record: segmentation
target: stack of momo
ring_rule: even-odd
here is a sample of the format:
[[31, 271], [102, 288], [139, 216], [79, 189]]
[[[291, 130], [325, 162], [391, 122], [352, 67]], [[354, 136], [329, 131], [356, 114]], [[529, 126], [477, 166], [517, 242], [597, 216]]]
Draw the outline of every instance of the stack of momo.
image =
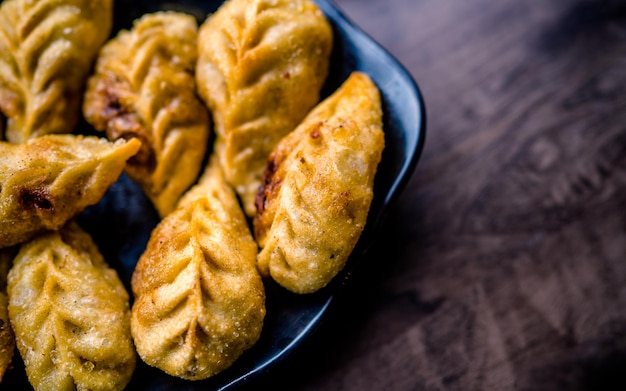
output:
[[[0, 142], [0, 279], [6, 277], [8, 311], [4, 312], [0, 293], [0, 322], [7, 318], [12, 328], [0, 329], [0, 354], [12, 351], [13, 335], [34, 389], [121, 390], [128, 385], [136, 365], [136, 354], [145, 363], [178, 378], [195, 381], [212, 377], [233, 365], [261, 336], [266, 313], [265, 284], [271, 280], [292, 293], [309, 294], [324, 288], [342, 271], [364, 228], [372, 200], [374, 179], [384, 146], [379, 89], [366, 74], [354, 71], [334, 93], [322, 100], [320, 95], [329, 73], [334, 29], [313, 0], [228, 0], [199, 24], [193, 16], [168, 10], [144, 15], [111, 38], [112, 0], [5, 0], [0, 8], [0, 112], [6, 119], [6, 141]], [[161, 217], [136, 265], [131, 281], [133, 304], [120, 279], [73, 217], [97, 202], [123, 171], [138, 184]], [[106, 138], [70, 134], [81, 110], [86, 121]], [[24, 40], [39, 29], [46, 39]], [[33, 50], [31, 42], [55, 49]]]
[[176, 210], [164, 218], [153, 232], [145, 252], [139, 260], [132, 281], [135, 303], [132, 310], [132, 331], [138, 352], [144, 361], [172, 375], [191, 380], [199, 380], [215, 375], [228, 367], [259, 339], [266, 311], [264, 286], [256, 265], [258, 249], [245, 218], [255, 214], [255, 200], [270, 152], [284, 136], [293, 130], [319, 100], [321, 90], [327, 76], [332, 45], [332, 28], [319, 8], [311, 1], [252, 1], [232, 0], [226, 2], [203, 22], [198, 35], [198, 57], [196, 73], [199, 94], [212, 115], [215, 133], [214, 153], [200, 181], [180, 202]]

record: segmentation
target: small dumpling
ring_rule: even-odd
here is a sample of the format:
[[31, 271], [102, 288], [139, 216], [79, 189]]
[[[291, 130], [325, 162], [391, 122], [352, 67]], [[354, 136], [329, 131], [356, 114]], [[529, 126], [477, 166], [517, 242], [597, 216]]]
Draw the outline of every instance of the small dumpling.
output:
[[209, 137], [210, 128], [208, 110], [197, 95], [194, 75], [197, 58], [197, 21], [190, 15], [174, 12], [159, 12], [145, 15], [136, 21], [130, 31], [123, 30], [103, 47], [97, 61], [96, 74], [90, 78], [83, 105], [83, 110], [86, 120], [98, 130], [105, 131], [110, 140], [137, 138], [142, 141], [142, 149], [129, 163], [126, 172], [132, 179], [139, 183], [162, 217], [173, 210], [180, 197], [196, 180], [202, 168]]
[[258, 258], [258, 266], [263, 276], [270, 276], [286, 289], [298, 293], [310, 293], [325, 287], [344, 266], [365, 226], [373, 195], [373, 182], [384, 146], [381, 103], [378, 89], [366, 74], [354, 72], [335, 93], [319, 104], [295, 130], [281, 141], [272, 153], [257, 200], [258, 212], [254, 219], [255, 236], [261, 248]]
[[8, 367], [11, 364], [15, 348], [15, 338], [10, 323], [8, 311], [7, 280], [8, 273], [12, 263], [15, 252], [15, 248], [9, 248], [5, 249], [0, 249], [0, 384]]
[[216, 134], [215, 148], [227, 180], [235, 189], [242, 200], [245, 213], [251, 217], [255, 212], [254, 201], [269, 154], [280, 139], [295, 128], [313, 106], [319, 101], [321, 89], [327, 77], [333, 38], [331, 26], [320, 9], [311, 0], [229, 0], [202, 24], [199, 34], [199, 57], [196, 71], [199, 93], [212, 111]]
[[246, 350], [256, 343], [260, 335], [266, 310], [264, 285], [255, 265], [257, 248], [235, 194], [225, 181], [219, 165], [213, 160], [197, 184], [183, 198], [177, 209], [162, 220], [152, 233], [146, 250], [139, 259], [132, 277], [132, 287], [135, 299], [132, 309], [131, 329], [139, 356], [148, 364], [158, 368], [171, 375], [190, 380], [198, 380], [210, 377], [229, 367]]
[[130, 332], [130, 319], [129, 296], [116, 272], [108, 266], [90, 236], [72, 222], [59, 231], [42, 235], [21, 246], [8, 276], [9, 316], [15, 333], [17, 348], [23, 360], [29, 381], [36, 390], [122, 390], [128, 383], [135, 369], [136, 357]]
[[0, 110], [7, 118], [6, 139], [12, 143], [23, 143], [29, 138], [52, 133], [71, 133], [80, 116], [80, 103], [86, 79], [99, 49], [110, 34], [113, 17], [111, 0], [4, 0], [0, 6], [0, 98]]
[[97, 204], [108, 188], [116, 181], [126, 165], [126, 161], [138, 151], [141, 143], [137, 140], [113, 142], [91, 136], [65, 135], [45, 135], [28, 140], [25, 144], [14, 145], [0, 141], [0, 223], [0, 248], [7, 247], [26, 241], [42, 231], [58, 229], [88, 206]]

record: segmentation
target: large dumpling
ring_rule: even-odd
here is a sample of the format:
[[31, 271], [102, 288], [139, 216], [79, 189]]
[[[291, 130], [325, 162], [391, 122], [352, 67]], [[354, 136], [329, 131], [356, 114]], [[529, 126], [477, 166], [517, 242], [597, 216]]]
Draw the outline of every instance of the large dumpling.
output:
[[215, 375], [230, 366], [247, 349], [254, 345], [260, 336], [265, 314], [265, 293], [263, 283], [255, 265], [257, 248], [235, 194], [225, 181], [219, 166], [214, 159], [198, 184], [185, 195], [177, 209], [162, 220], [152, 233], [146, 250], [139, 260], [132, 278], [132, 286], [135, 302], [132, 308], [131, 329], [139, 355], [145, 362], [162, 370], [171, 375], [191, 380], [199, 380]]
[[52, 133], [71, 133], [79, 118], [81, 100], [85, 81], [99, 49], [111, 32], [113, 0], [4, 0], [0, 6], [0, 110], [7, 118], [6, 139], [12, 143], [23, 143], [29, 138]]
[[117, 274], [104, 260], [90, 236], [76, 224], [72, 222], [59, 231], [42, 235], [23, 245], [14, 260], [8, 278], [9, 314], [16, 338], [16, 344], [24, 362], [29, 381], [36, 390], [122, 390], [128, 383], [135, 369], [136, 357], [130, 332], [130, 319], [129, 296]]
[[199, 33], [199, 58], [196, 71], [199, 93], [212, 111], [217, 135], [215, 148], [226, 177], [241, 198], [247, 215], [252, 216], [255, 212], [254, 201], [269, 154], [279, 140], [295, 128], [313, 106], [319, 101], [321, 88], [327, 77], [332, 46], [332, 29], [321, 10], [311, 0], [229, 0], [204, 22]]
[[129, 163], [126, 172], [132, 179], [139, 183], [162, 217], [171, 212], [180, 197], [196, 180], [201, 170], [208, 143], [210, 128], [207, 109], [197, 95], [194, 74], [197, 57], [197, 22], [191, 15], [175, 12], [159, 12], [145, 15], [136, 21], [130, 31], [123, 30], [104, 46], [98, 58], [95, 75], [90, 78], [83, 108], [85, 117], [97, 130], [106, 131], [109, 140], [139, 138], [142, 142], [142, 149]]
[[45, 135], [28, 140], [25, 144], [14, 145], [0, 141], [0, 225], [0, 248], [7, 247], [26, 241], [42, 231], [58, 229], [88, 206], [96, 204], [103, 196], [108, 188], [118, 179], [130, 157], [137, 153], [141, 143], [137, 140], [112, 142], [92, 136], [64, 135]]
[[265, 276], [270, 276], [285, 288], [297, 293], [309, 293], [320, 289], [328, 284], [344, 266], [364, 228], [373, 196], [373, 183], [384, 145], [381, 103], [378, 89], [366, 74], [354, 72], [335, 93], [317, 106], [297, 128], [280, 142], [272, 153], [257, 200], [258, 212], [254, 219], [255, 235], [262, 249], [258, 256], [258, 267]]

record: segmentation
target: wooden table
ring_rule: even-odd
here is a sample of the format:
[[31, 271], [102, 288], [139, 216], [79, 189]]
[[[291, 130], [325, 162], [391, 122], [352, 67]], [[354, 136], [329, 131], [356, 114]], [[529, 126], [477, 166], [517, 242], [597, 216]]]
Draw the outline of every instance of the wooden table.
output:
[[368, 262], [356, 272], [347, 291], [314, 337], [267, 380], [283, 390], [626, 390], [626, 5], [623, 1], [517, 0], [336, 0], [347, 15], [400, 60], [415, 78], [425, 96], [428, 123], [426, 146], [418, 166], [383, 230], [384, 234]]

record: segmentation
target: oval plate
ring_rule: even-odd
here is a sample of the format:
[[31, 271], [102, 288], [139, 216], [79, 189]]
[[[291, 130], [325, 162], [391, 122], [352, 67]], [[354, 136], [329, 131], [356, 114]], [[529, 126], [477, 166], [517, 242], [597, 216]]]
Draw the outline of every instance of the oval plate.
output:
[[[351, 270], [363, 259], [390, 206], [395, 200], [412, 173], [423, 148], [425, 133], [425, 111], [422, 96], [415, 82], [403, 66], [342, 14], [331, 1], [316, 0], [332, 24], [335, 36], [329, 77], [323, 91], [323, 96], [329, 95], [355, 70], [367, 73], [379, 87], [382, 97], [386, 146], [376, 177], [374, 196], [366, 227], [344, 270], [325, 288], [311, 295], [295, 295], [268, 281], [266, 285], [267, 311], [263, 332], [257, 344], [243, 354], [233, 366], [209, 379], [193, 382], [172, 377], [139, 361], [128, 389], [157, 391], [176, 390], [223, 390], [232, 389], [260, 376], [286, 357], [315, 330], [348, 279]], [[102, 201], [79, 216], [78, 221], [85, 230], [91, 233], [106, 259], [117, 271], [130, 293], [130, 279], [137, 260], [145, 248], [151, 231], [158, 221], [158, 216], [137, 185], [123, 175], [106, 193]], [[222, 1], [183, 0], [179, 1], [136, 0], [132, 2], [120, 1], [115, 2], [114, 33], [123, 28], [130, 28], [134, 19], [146, 13], [161, 10], [174, 10], [192, 14], [201, 22], [219, 7]], [[3, 384], [10, 389], [29, 389], [22, 362], [16, 353], [12, 369], [6, 373]], [[84, 122], [79, 125], [78, 133], [93, 133], [92, 129]]]

